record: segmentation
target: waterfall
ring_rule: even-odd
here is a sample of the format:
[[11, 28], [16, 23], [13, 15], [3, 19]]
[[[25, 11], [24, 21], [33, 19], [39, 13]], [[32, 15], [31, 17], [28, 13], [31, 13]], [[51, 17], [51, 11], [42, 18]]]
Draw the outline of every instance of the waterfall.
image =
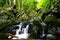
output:
[[45, 35], [45, 31], [46, 23], [43, 22], [41, 23], [42, 27], [42, 34], [39, 36], [43, 38]]
[[28, 31], [29, 25], [27, 25], [25, 29], [24, 27], [24, 33], [28, 33]]
[[[16, 32], [15, 36], [19, 37], [17, 38], [11, 38], [14, 39], [27, 39], [29, 36], [28, 32], [29, 26], [29, 24], [25, 26], [27, 27], [23, 28], [22, 27], [24, 23], [22, 22], [18, 25], [16, 25], [20, 27], [19, 28]], [[22, 29], [21, 30], [21, 28], [22, 28]]]
[[22, 22], [18, 25], [16, 25], [20, 27], [19, 28], [16, 32], [16, 35], [19, 35], [19, 32], [21, 32]]

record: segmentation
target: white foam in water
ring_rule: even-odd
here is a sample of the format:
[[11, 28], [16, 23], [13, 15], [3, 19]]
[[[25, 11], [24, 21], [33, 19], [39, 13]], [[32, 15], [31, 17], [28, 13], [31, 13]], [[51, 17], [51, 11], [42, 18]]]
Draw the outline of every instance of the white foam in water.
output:
[[42, 37], [46, 36], [44, 35], [46, 34], [42, 34]]
[[46, 23], [42, 22], [41, 24], [44, 28], [46, 25]]
[[12, 36], [8, 36], [9, 40], [11, 37]]
[[[26, 28], [22, 28], [22, 29], [21, 31], [22, 24], [23, 26], [22, 21], [19, 26], [18, 24], [19, 28], [16, 32], [16, 35], [15, 36], [19, 37], [17, 38], [11, 38], [14, 39], [27, 39], [29, 36], [28, 31], [29, 25], [26, 26]], [[21, 32], [23, 29], [23, 33], [19, 34], [20, 30]]]
[[53, 39], [57, 38], [55, 36], [51, 34], [47, 34], [47, 38], [55, 38]]

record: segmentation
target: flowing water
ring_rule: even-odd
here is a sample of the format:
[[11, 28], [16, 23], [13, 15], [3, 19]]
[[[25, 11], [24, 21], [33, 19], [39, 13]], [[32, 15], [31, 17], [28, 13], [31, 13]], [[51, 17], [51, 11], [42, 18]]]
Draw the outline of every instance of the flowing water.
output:
[[[19, 26], [19, 28], [16, 32], [16, 35], [15, 36], [19, 37], [16, 39], [27, 39], [29, 36], [28, 31], [29, 25], [27, 25], [26, 28], [23, 28], [22, 31], [20, 27], [22, 26]], [[15, 39], [17, 38], [13, 38], [11, 39]], [[21, 24], [21, 23], [20, 22], [20, 24]], [[19, 33], [20, 32], [22, 33]]]
[[[19, 37], [17, 38], [16, 37], [14, 38], [13, 36], [12, 39], [29, 39], [30, 36], [31, 36], [31, 33], [32, 33], [32, 36], [35, 37], [35, 38], [38, 37], [38, 39], [43, 38], [46, 36], [48, 39], [49, 37], [55, 38], [55, 36], [53, 34], [48, 34], [46, 35], [46, 32], [44, 32], [49, 30], [46, 30], [46, 26], [47, 24], [43, 22], [41, 23], [41, 26], [39, 26], [39, 27], [43, 27], [41, 28], [42, 30], [39, 31], [36, 31], [36, 34], [33, 33], [33, 31], [31, 30], [31, 32], [28, 31], [31, 29], [30, 27], [32, 27], [32, 29], [35, 28], [34, 26], [31, 26], [31, 25], [36, 25], [36, 24], [34, 24], [35, 22], [32, 21], [24, 21], [24, 22], [21, 22], [13, 26], [13, 27], [16, 27], [16, 29], [15, 28], [11, 28], [16, 30], [12, 30], [13, 33], [16, 33], [14, 34], [15, 36]], [[8, 37], [11, 38], [11, 36]], [[36, 28], [35, 30], [38, 29]], [[38, 27], [38, 25], [36, 27]], [[32, 24], [30, 25], [30, 24]], [[40, 32], [40, 31], [42, 31]], [[17, 28], [18, 27], [18, 28]], [[29, 28], [30, 28], [30, 29]], [[14, 31], [15, 31], [15, 32]], [[52, 31], [51, 31], [52, 32]], [[33, 35], [34, 35], [34, 36]], [[35, 36], [36, 35], [36, 36]], [[40, 36], [40, 37], [39, 37]]]
[[14, 31], [16, 31], [15, 37], [16, 36], [19, 38], [11, 38], [14, 39], [28, 39], [28, 38], [30, 35], [29, 31], [28, 33], [29, 29], [29, 25], [33, 23], [29, 21], [27, 22], [21, 22], [17, 25], [15, 26], [20, 27]]

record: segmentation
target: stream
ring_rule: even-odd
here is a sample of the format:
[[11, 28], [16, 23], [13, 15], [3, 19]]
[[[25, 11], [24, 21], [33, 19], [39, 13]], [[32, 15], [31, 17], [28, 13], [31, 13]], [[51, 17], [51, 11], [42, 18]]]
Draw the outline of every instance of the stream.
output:
[[[59, 33], [56, 33], [54, 27], [53, 28], [51, 27], [51, 28], [47, 27], [47, 24], [43, 22], [40, 25], [38, 21], [29, 20], [29, 21], [23, 21], [23, 22], [19, 22], [11, 26], [10, 26], [9, 32], [6, 34], [8, 39], [44, 39], [44, 38], [53, 38], [55, 40], [56, 39], [56, 37], [58, 38], [60, 38], [60, 37], [57, 37], [58, 36], [57, 34], [59, 34], [60, 35], [59, 33], [60, 33], [60, 31], [59, 31], [60, 27], [57, 28], [58, 30], [57, 32], [59, 32]], [[49, 33], [46, 33], [49, 32]], [[50, 29], [48, 30], [48, 29]], [[50, 25], [49, 25], [50, 26]], [[55, 35], [56, 35], [56, 36]]]

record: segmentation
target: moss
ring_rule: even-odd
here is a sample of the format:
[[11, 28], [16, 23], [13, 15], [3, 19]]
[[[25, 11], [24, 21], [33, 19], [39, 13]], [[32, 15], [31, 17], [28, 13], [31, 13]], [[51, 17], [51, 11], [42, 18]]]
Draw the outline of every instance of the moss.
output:
[[57, 23], [57, 18], [54, 16], [46, 16], [45, 20], [43, 21], [46, 22], [48, 24], [53, 24], [53, 25]]

